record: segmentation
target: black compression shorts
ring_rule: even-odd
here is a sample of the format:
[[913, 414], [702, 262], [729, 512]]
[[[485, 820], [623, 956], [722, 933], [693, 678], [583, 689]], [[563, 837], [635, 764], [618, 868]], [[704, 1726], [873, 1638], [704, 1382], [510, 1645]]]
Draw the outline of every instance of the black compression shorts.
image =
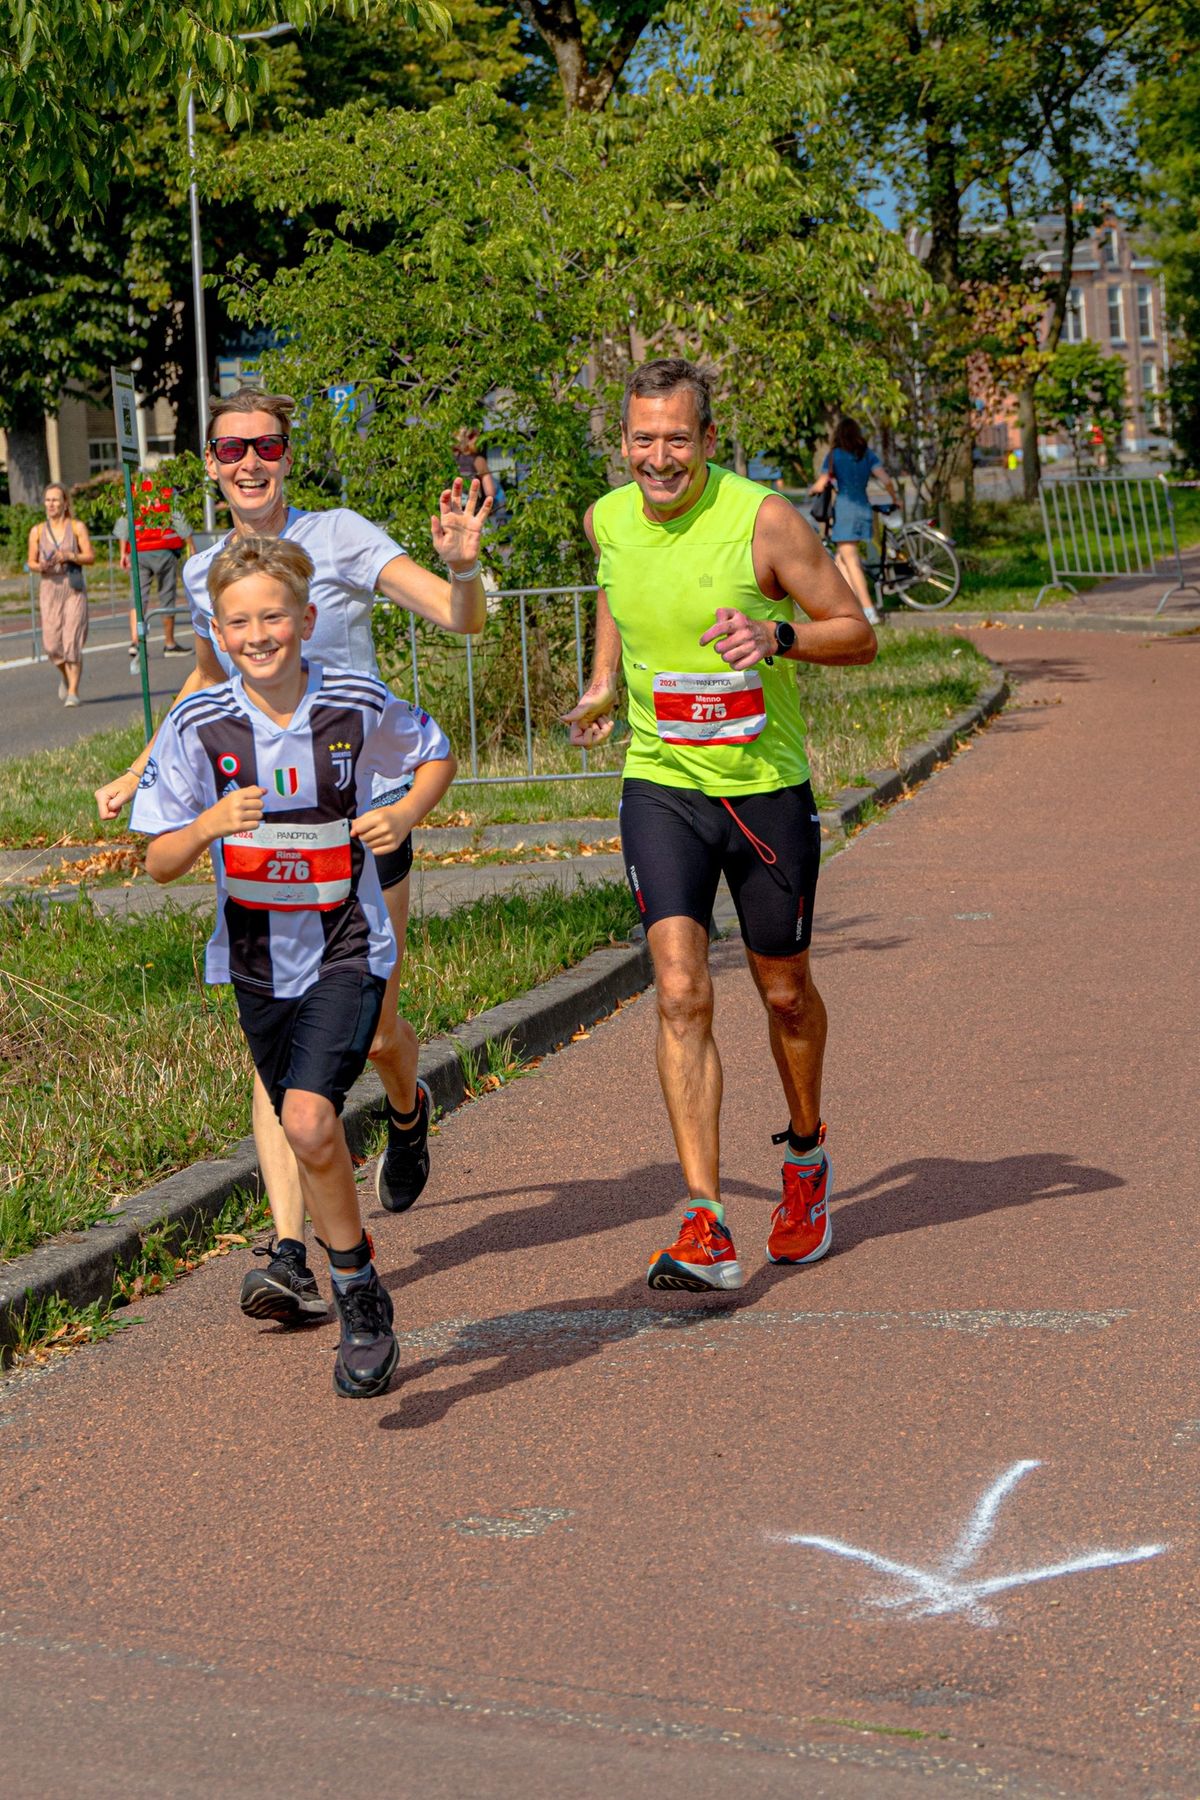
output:
[[340, 1116], [347, 1093], [363, 1071], [379, 1018], [386, 984], [383, 979], [362, 969], [335, 969], [323, 975], [297, 999], [280, 999], [234, 983], [240, 1022], [258, 1072], [276, 1111], [280, 1115], [285, 1092], [292, 1087], [326, 1096]]
[[400, 882], [409, 874], [413, 863], [413, 842], [411, 832], [395, 851], [376, 855], [376, 868], [382, 890], [386, 891]]
[[744, 942], [756, 955], [792, 956], [809, 948], [821, 847], [820, 824], [809, 783], [725, 800], [632, 777], [623, 783], [620, 817], [623, 853], [630, 886], [645, 928], [671, 916], [684, 916], [708, 926], [720, 876], [724, 873], [737, 910]]

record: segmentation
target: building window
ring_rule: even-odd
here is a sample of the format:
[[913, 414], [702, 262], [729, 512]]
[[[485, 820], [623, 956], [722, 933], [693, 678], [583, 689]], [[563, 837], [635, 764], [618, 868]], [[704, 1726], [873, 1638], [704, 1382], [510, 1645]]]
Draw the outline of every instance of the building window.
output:
[[1125, 337], [1123, 299], [1123, 289], [1119, 286], [1109, 286], [1107, 290], [1107, 307], [1110, 339], [1114, 342], [1123, 342]]
[[88, 449], [88, 469], [89, 477], [118, 468], [120, 466], [117, 440], [89, 440]]
[[1073, 343], [1082, 341], [1086, 336], [1086, 321], [1083, 292], [1078, 286], [1072, 286], [1068, 292], [1066, 314], [1064, 324], [1066, 341]]
[[1148, 425], [1155, 430], [1161, 430], [1163, 426], [1163, 411], [1160, 394], [1160, 379], [1158, 365], [1152, 361], [1144, 361], [1141, 367], [1141, 380], [1144, 412]]
[[173, 455], [174, 451], [174, 437], [160, 436], [148, 436], [145, 443], [146, 463], [147, 468], [156, 468], [159, 463]]
[[1118, 266], [1119, 257], [1118, 242], [1116, 229], [1110, 227], [1103, 232], [1101, 240], [1101, 259], [1103, 264], [1108, 267], [1114, 267]]
[[1138, 332], [1141, 342], [1154, 341], [1152, 287], [1148, 284], [1139, 284], [1137, 290]]

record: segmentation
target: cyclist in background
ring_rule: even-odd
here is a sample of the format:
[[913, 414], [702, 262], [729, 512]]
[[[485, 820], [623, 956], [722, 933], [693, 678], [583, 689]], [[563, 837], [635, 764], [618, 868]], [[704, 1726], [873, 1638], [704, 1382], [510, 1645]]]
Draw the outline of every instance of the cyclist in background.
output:
[[861, 542], [872, 543], [874, 535], [874, 516], [866, 489], [873, 473], [883, 483], [896, 507], [902, 505], [897, 485], [874, 451], [870, 449], [857, 422], [850, 417], [842, 417], [835, 431], [832, 447], [810, 492], [816, 496], [833, 483], [838, 498], [830, 536], [836, 547], [836, 562], [872, 625], [879, 624], [879, 616], [872, 601], [858, 547]]

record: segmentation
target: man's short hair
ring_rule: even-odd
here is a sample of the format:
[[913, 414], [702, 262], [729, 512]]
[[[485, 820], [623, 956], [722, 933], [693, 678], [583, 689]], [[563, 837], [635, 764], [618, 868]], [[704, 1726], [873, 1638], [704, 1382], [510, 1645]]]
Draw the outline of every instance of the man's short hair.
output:
[[631, 398], [662, 397], [684, 387], [692, 393], [701, 431], [706, 431], [713, 421], [711, 379], [706, 370], [682, 358], [658, 358], [647, 361], [632, 371], [626, 379], [622, 404], [622, 430], [627, 432]]
[[243, 387], [230, 396], [210, 396], [208, 410], [206, 438], [211, 438], [216, 419], [228, 413], [266, 413], [275, 419], [285, 437], [289, 435], [291, 418], [296, 403], [292, 397], [267, 393], [254, 387]]
[[221, 595], [233, 584], [249, 576], [262, 575], [279, 582], [288, 592], [291, 599], [302, 609], [307, 603], [309, 582], [314, 572], [314, 564], [305, 549], [290, 540], [256, 535], [247, 535], [236, 539], [218, 554], [210, 566], [207, 577], [207, 587], [216, 612]]

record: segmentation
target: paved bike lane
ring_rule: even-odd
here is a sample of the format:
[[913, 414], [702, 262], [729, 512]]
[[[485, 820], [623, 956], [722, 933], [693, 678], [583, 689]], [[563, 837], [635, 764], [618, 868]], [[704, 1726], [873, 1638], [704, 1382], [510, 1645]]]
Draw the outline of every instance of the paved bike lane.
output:
[[1200, 640], [1007, 630], [977, 637], [1020, 681], [1009, 714], [823, 871], [817, 968], [833, 1020], [825, 1102], [837, 1179], [834, 1256], [808, 1271], [769, 1268], [762, 1252], [778, 1168], [768, 1135], [782, 1123], [758, 1010], [735, 942], [716, 951], [730, 1220], [750, 1281], [737, 1297], [651, 1296], [641, 1283], [647, 1256], [672, 1235], [681, 1195], [653, 1070], [653, 1002], [640, 1000], [532, 1073], [443, 1123], [428, 1195], [406, 1219], [372, 1219], [403, 1335], [402, 1377], [382, 1403], [342, 1404], [331, 1395], [332, 1327], [297, 1337], [249, 1327], [235, 1311], [243, 1261], [224, 1258], [140, 1310], [145, 1323], [43, 1375], [0, 1390], [0, 1659], [7, 1793], [238, 1795], [263, 1789], [321, 1795], [360, 1785], [405, 1795], [829, 1796], [1194, 1794], [1198, 1767], [1196, 1493], [1200, 1447], [1195, 1351], [1195, 719]]

